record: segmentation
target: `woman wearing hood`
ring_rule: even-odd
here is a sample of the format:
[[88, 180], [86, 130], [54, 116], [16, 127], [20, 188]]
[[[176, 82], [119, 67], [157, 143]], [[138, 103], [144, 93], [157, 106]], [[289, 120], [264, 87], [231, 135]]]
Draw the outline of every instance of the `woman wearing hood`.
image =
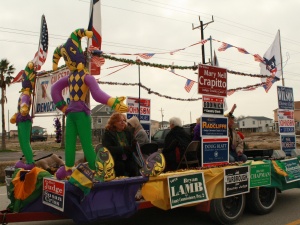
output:
[[131, 128], [132, 128], [134, 138], [139, 144], [141, 146], [145, 144], [149, 143], [149, 139], [147, 134], [145, 130], [144, 130], [137, 117], [135, 116], [134, 116], [127, 120], [128, 127]]

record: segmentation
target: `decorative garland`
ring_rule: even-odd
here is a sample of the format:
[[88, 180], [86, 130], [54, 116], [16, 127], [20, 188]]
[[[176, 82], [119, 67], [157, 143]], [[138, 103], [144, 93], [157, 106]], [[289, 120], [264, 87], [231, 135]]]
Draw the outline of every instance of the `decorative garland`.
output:
[[[164, 98], [176, 100], [183, 101], [197, 101], [203, 99], [200, 97], [201, 98], [197, 98], [191, 99], [193, 98], [187, 99], [179, 98], [175, 98], [165, 95], [163, 95], [157, 92], [153, 91], [149, 88], [141, 84], [140, 84], [140, 88], [141, 87], [147, 91], [148, 91], [148, 94], [154, 94], [160, 97], [164, 97]], [[138, 86], [139, 84], [139, 83], [126, 83], [112, 82], [108, 82], [98, 81], [99, 84], [117, 85], [132, 86]]]
[[103, 58], [115, 61], [122, 62], [130, 64], [134, 64], [143, 66], [147, 66], [159, 68], [164, 69], [162, 68], [168, 69], [166, 68], [177, 69], [185, 70], [188, 69], [193, 70], [197, 70], [198, 68], [198, 66], [197, 65], [189, 66], [180, 66], [172, 65], [158, 64], [146, 62], [144, 62], [140, 60], [133, 60], [122, 58], [118, 58], [110, 55], [104, 54], [102, 56]]

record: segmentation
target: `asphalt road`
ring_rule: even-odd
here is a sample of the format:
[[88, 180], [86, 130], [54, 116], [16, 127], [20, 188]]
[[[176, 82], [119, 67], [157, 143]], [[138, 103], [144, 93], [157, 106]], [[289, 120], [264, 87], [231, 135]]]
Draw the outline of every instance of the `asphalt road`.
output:
[[[120, 225], [118, 224], [127, 225], [170, 225], [168, 224], [177, 225], [210, 225], [215, 224], [208, 214], [197, 212], [191, 208], [178, 208], [166, 211], [155, 208], [151, 208], [138, 211], [135, 215], [130, 218], [113, 221], [99, 222], [93, 224], [100, 225]], [[300, 189], [291, 189], [293, 190], [288, 190], [278, 195], [278, 200], [272, 212], [266, 215], [255, 215], [245, 209], [242, 219], [236, 224], [241, 225], [251, 225], [255, 224], [260, 225], [296, 225], [300, 224], [299, 204], [300, 202]], [[59, 220], [57, 221], [45, 221], [33, 222], [11, 223], [8, 225], [30, 225], [34, 224], [45, 225], [74, 225], [75, 223], [71, 220]], [[9, 201], [6, 196], [6, 187], [0, 187], [0, 210], [4, 209], [9, 203]]]
[[[22, 155], [22, 152], [20, 151], [12, 151], [4, 152], [0, 151], [0, 158], [2, 162], [7, 161], [15, 161], [19, 160]], [[45, 156], [50, 154], [53, 153], [58, 155], [62, 157], [63, 161], [65, 158], [65, 152], [63, 151], [34, 151], [35, 155], [34, 159], [38, 159]], [[78, 160], [84, 157], [83, 151], [82, 150], [80, 151], [76, 151], [76, 160]]]

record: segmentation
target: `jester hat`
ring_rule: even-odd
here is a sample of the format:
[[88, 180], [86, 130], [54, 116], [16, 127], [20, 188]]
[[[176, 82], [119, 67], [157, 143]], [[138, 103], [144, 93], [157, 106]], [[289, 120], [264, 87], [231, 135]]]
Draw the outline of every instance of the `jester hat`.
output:
[[82, 49], [81, 44], [81, 39], [82, 37], [86, 37], [90, 38], [93, 36], [93, 32], [80, 28], [82, 29], [77, 29], [71, 33], [70, 37], [67, 39], [66, 43], [56, 48], [53, 55], [53, 71], [57, 70], [58, 66], [58, 63], [61, 57], [63, 57], [67, 66], [70, 70], [71, 71], [84, 69], [85, 61], [85, 56]]

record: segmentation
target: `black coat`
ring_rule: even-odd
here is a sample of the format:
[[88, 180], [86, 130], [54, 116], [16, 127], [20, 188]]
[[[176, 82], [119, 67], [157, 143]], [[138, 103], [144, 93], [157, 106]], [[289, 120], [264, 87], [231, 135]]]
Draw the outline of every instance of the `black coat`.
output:
[[[108, 149], [114, 159], [115, 165], [114, 167], [117, 178], [119, 176], [130, 176], [130, 177], [139, 175], [138, 174], [138, 166], [136, 162], [135, 162], [133, 158], [132, 153], [133, 152], [135, 147], [132, 133], [128, 130], [124, 130], [127, 141], [128, 145], [129, 146], [121, 147], [118, 141], [117, 132], [106, 130], [105, 131], [102, 140], [102, 145]], [[122, 155], [125, 153], [127, 157], [127, 159], [122, 159]]]
[[177, 126], [173, 128], [172, 128], [168, 134], [166, 136], [163, 151], [164, 156], [168, 165], [167, 166], [168, 169], [172, 170], [176, 169], [177, 165], [176, 160], [176, 149], [178, 146], [180, 151], [180, 155], [181, 157], [187, 147], [191, 141], [191, 139], [190, 135], [186, 133], [183, 127], [179, 127]]
[[[130, 151], [126, 151], [124, 152], [122, 145], [121, 147], [118, 141], [117, 132], [115, 131], [105, 130], [104, 134], [102, 138], [102, 145], [108, 149], [112, 155], [115, 160], [122, 160], [122, 154], [124, 153], [130, 158], [132, 154], [131, 153]], [[126, 138], [128, 143], [128, 147], [132, 149], [133, 140], [133, 136], [131, 132], [128, 130], [124, 130]]]

